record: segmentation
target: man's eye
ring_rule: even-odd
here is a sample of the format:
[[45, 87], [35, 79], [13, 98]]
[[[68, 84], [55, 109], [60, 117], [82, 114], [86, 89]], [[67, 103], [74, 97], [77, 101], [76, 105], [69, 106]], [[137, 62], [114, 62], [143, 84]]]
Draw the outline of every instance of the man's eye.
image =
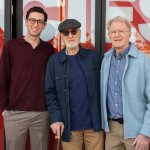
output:
[[40, 23], [45, 23], [42, 21], [37, 21]]
[[116, 31], [113, 31], [110, 33], [115, 34], [116, 34]]
[[121, 30], [117, 32], [122, 33], [125, 32]]

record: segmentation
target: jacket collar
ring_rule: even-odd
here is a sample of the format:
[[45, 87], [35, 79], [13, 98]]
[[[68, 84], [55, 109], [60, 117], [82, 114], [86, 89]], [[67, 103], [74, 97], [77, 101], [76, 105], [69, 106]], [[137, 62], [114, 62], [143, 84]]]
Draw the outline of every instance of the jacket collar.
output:
[[[127, 56], [131, 56], [135, 58], [139, 57], [138, 56], [138, 51], [139, 51], [135, 45], [133, 45], [135, 44], [130, 42], [130, 46], [129, 51], [127, 55]], [[114, 52], [114, 48], [111, 48], [111, 49], [103, 55], [107, 56], [112, 55]]]
[[[66, 59], [68, 59], [65, 51], [67, 50], [65, 48], [61, 50], [58, 54], [59, 58], [62, 63], [66, 61], [68, 60]], [[87, 56], [87, 50], [81, 47], [79, 48], [79, 52], [78, 52], [80, 57], [83, 59], [85, 59]]]
[[138, 51], [139, 51], [136, 46], [132, 43], [131, 44], [130, 49], [128, 55], [136, 58], [138, 57]]

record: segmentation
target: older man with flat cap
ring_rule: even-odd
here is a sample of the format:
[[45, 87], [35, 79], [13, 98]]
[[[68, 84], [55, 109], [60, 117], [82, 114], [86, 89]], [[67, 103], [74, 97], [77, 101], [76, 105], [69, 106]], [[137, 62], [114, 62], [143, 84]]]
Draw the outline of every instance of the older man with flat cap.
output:
[[46, 101], [51, 120], [51, 129], [56, 136], [54, 137], [62, 140], [62, 145], [64, 150], [82, 150], [83, 141], [84, 142], [86, 150], [103, 150], [103, 142], [104, 134], [101, 128], [101, 124], [100, 97], [99, 89], [100, 63], [100, 58], [98, 54], [94, 50], [86, 49], [82, 48], [79, 44], [80, 43], [81, 29], [80, 31], [81, 23], [74, 19], [67, 19], [61, 22], [58, 28], [62, 39], [65, 44], [65, 48], [51, 57], [50, 58], [47, 65], [45, 81], [45, 93]]

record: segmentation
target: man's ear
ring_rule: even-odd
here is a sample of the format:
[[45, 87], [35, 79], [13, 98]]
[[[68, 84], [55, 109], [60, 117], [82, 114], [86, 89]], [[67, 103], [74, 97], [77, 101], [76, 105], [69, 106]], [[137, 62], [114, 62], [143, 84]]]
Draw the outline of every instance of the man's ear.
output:
[[26, 18], [25, 20], [25, 24], [27, 27], [27, 24], [28, 20]]
[[47, 27], [47, 21], [44, 25], [43, 29], [45, 29], [46, 25]]
[[108, 36], [110, 40], [111, 38], [110, 33], [108, 31]]
[[61, 38], [63, 37], [63, 33], [61, 32], [59, 33]]
[[131, 37], [132, 33], [130, 30], [129, 37]]

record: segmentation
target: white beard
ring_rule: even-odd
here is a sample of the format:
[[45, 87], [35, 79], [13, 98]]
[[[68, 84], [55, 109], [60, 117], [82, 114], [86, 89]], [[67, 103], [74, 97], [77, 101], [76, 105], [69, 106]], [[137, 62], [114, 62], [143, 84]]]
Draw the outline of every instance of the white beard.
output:
[[69, 49], [67, 50], [72, 49], [73, 49], [77, 48], [80, 42], [80, 40], [73, 42], [68, 42], [70, 43], [66, 42], [65, 44], [66, 46], [66, 49]]
[[77, 47], [78, 47], [78, 43], [77, 42], [75, 43], [66, 43], [66, 49], [73, 49]]

